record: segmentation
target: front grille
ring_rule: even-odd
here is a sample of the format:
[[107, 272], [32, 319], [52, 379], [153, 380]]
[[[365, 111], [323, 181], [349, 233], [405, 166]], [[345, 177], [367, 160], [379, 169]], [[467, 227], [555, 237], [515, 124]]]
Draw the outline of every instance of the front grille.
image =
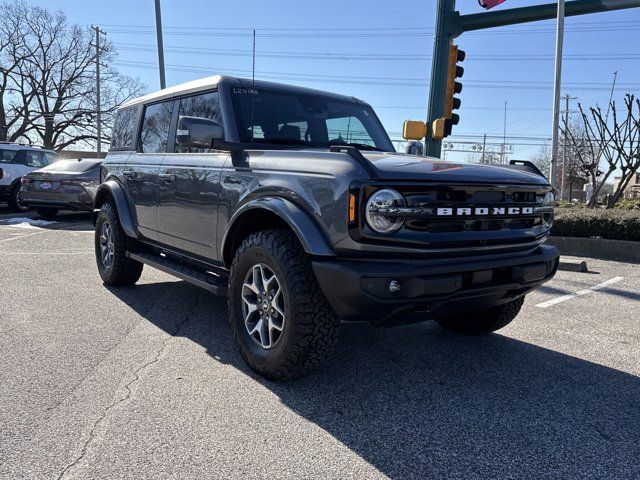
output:
[[390, 185], [366, 186], [362, 195], [363, 209], [367, 199], [377, 188], [393, 188], [402, 193], [407, 203], [406, 207], [395, 211], [406, 219], [402, 229], [391, 235], [377, 234], [362, 221], [359, 232], [351, 232], [360, 241], [379, 243], [390, 243], [436, 250], [449, 249], [462, 252], [466, 249], [485, 249], [494, 251], [502, 247], [511, 249], [528, 248], [544, 239], [549, 232], [549, 225], [543, 221], [541, 199], [550, 190], [547, 186], [491, 185], [437, 185], [414, 184]]

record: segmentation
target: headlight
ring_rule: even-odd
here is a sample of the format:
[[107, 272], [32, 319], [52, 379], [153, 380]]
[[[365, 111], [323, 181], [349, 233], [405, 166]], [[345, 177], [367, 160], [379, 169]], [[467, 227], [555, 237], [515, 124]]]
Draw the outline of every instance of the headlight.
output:
[[379, 233], [393, 233], [400, 229], [405, 221], [404, 217], [394, 213], [394, 209], [405, 207], [406, 204], [404, 198], [399, 192], [389, 189], [384, 189], [376, 192], [370, 197], [366, 205], [366, 219], [369, 226], [375, 231]]
[[554, 193], [550, 190], [543, 198], [542, 205], [545, 206], [549, 207], [554, 207], [555, 205], [555, 197]]

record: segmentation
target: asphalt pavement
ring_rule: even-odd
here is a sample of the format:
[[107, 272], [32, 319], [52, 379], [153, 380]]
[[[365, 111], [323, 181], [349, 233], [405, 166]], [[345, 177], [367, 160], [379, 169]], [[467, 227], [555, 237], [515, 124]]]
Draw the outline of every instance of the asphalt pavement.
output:
[[92, 227], [87, 214], [68, 214], [43, 227], [6, 224], [12, 216], [0, 207], [0, 479], [99, 479], [356, 478], [539, 479], [640, 479], [640, 266], [590, 259], [590, 273], [560, 272], [554, 280], [529, 296], [518, 319], [497, 334], [472, 339], [447, 333], [431, 322], [392, 329], [378, 329], [363, 325], [344, 325], [336, 352], [317, 373], [289, 383], [271, 383], [247, 369], [235, 347], [227, 317], [226, 301], [147, 266], [138, 285], [128, 288], [106, 288], [99, 279], [94, 260]]

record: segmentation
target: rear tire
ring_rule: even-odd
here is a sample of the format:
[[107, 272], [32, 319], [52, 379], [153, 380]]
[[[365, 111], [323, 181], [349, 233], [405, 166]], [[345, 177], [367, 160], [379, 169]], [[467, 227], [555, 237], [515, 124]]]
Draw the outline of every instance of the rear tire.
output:
[[492, 307], [483, 310], [437, 319], [437, 323], [442, 327], [453, 332], [466, 335], [482, 335], [494, 332], [504, 327], [513, 321], [520, 311], [524, 301], [524, 296], [505, 304]]
[[329, 356], [337, 342], [340, 322], [321, 291], [312, 268], [310, 259], [294, 236], [285, 230], [269, 230], [254, 233], [244, 240], [236, 252], [230, 270], [228, 303], [231, 323], [240, 353], [249, 366], [264, 377], [273, 380], [284, 380], [299, 376], [315, 369]]
[[56, 208], [42, 207], [41, 208], [37, 208], [35, 209], [38, 215], [45, 219], [49, 220], [54, 218], [60, 210]]
[[126, 253], [132, 242], [121, 227], [115, 206], [106, 202], [101, 208], [96, 221], [95, 240], [95, 254], [99, 273], [104, 283], [110, 286], [126, 286], [135, 284], [140, 277], [143, 269], [143, 263], [128, 258]]
[[13, 186], [9, 197], [7, 200], [8, 205], [13, 211], [18, 212], [25, 212], [29, 210], [29, 207], [23, 203], [19, 199], [19, 194], [21, 185], [22, 184], [18, 183]]

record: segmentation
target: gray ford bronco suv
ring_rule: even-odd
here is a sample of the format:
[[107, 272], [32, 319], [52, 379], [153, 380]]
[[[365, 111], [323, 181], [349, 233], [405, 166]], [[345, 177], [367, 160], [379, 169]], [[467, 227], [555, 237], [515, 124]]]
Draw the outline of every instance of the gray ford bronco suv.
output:
[[360, 99], [291, 86], [215, 76], [163, 90], [124, 104], [116, 116], [110, 151], [102, 166], [102, 182], [95, 199], [95, 248], [98, 270], [105, 284], [115, 286], [135, 284], [145, 263], [220, 295], [227, 295], [230, 319], [241, 355], [252, 368], [269, 379], [286, 379], [316, 368], [335, 346], [341, 321], [365, 321], [382, 327], [433, 319], [446, 329], [463, 334], [485, 334], [504, 327], [517, 316], [527, 293], [554, 276], [558, 263], [558, 250], [544, 243], [552, 226], [554, 197], [548, 181], [531, 165], [487, 166], [456, 163], [397, 153], [373, 109]]

